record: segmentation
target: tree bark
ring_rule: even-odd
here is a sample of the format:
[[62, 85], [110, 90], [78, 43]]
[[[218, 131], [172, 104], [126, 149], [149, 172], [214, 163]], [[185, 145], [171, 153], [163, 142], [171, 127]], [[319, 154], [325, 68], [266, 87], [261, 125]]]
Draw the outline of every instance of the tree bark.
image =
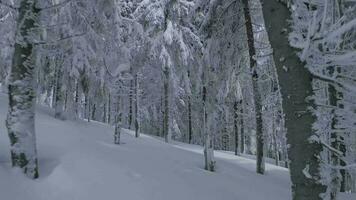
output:
[[[322, 200], [321, 194], [326, 192], [326, 187], [320, 183], [320, 168], [321, 162], [318, 158], [322, 150], [322, 146], [317, 143], [311, 143], [309, 140], [311, 136], [315, 135], [315, 131], [312, 128], [312, 124], [316, 120], [308, 108], [314, 104], [310, 101], [306, 101], [306, 98], [313, 94], [311, 82], [313, 77], [300, 61], [294, 49], [289, 46], [288, 36], [283, 34], [289, 26], [287, 20], [290, 16], [288, 8], [277, 1], [266, 0], [262, 0], [263, 4], [263, 10], [267, 31], [269, 35], [270, 42], [274, 51], [274, 57], [281, 86], [281, 90], [283, 99], [283, 106], [286, 116], [285, 122], [287, 129], [287, 142], [289, 146], [288, 153], [290, 161], [290, 171], [292, 183], [293, 200]], [[288, 73], [283, 69], [288, 66]]]
[[207, 89], [205, 85], [205, 81], [204, 81], [202, 94], [203, 112], [203, 131], [205, 140], [204, 143], [204, 154], [205, 166], [205, 170], [211, 171], [215, 171], [214, 151], [213, 141], [210, 134], [207, 129], [207, 116], [206, 105]]
[[245, 19], [247, 36], [249, 52], [250, 60], [250, 66], [252, 74], [253, 89], [254, 95], [254, 103], [256, 119], [256, 157], [256, 172], [260, 174], [264, 174], [265, 170], [264, 149], [264, 141], [263, 128], [262, 113], [261, 96], [258, 83], [259, 77], [257, 69], [257, 63], [255, 58], [256, 54], [254, 35], [252, 22], [249, 5], [248, 0], [242, 0], [244, 8], [244, 15]]
[[19, 167], [29, 178], [38, 178], [39, 174], [38, 170], [38, 166], [35, 131], [35, 100], [36, 96], [34, 87], [35, 59], [35, 49], [31, 39], [31, 32], [39, 26], [37, 21], [40, 10], [35, 7], [36, 1], [26, 0], [22, 0], [18, 11], [19, 13], [17, 21], [15, 48], [12, 64], [12, 69], [9, 84], [9, 109], [6, 123], [10, 140], [10, 144], [11, 158], [13, 167]]

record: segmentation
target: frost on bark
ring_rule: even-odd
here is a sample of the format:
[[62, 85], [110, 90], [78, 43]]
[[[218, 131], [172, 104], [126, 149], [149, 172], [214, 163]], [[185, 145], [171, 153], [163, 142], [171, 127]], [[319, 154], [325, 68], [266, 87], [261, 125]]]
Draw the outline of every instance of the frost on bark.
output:
[[[320, 183], [320, 170], [321, 162], [318, 158], [322, 150], [321, 144], [316, 143], [312, 143], [308, 140], [316, 133], [312, 128], [315, 118], [307, 108], [313, 106], [313, 102], [307, 101], [306, 98], [313, 94], [311, 82], [313, 77], [300, 61], [294, 49], [290, 47], [288, 39], [285, 33], [289, 26], [287, 21], [290, 16], [288, 8], [276, 1], [263, 0], [263, 9], [266, 26], [269, 37], [274, 53], [274, 57], [281, 86], [281, 90], [283, 98], [283, 108], [286, 114], [285, 122], [287, 129], [287, 140], [289, 147], [288, 151], [290, 171], [292, 183], [293, 200], [322, 200], [321, 194], [326, 192], [326, 187]], [[288, 73], [284, 70], [288, 66]]]
[[259, 77], [257, 70], [257, 63], [255, 58], [256, 52], [254, 41], [254, 35], [252, 22], [248, 0], [243, 0], [245, 22], [246, 24], [246, 28], [248, 44], [250, 60], [250, 64], [252, 75], [253, 88], [254, 96], [254, 103], [256, 119], [256, 161], [257, 159], [256, 168], [256, 172], [260, 174], [264, 174], [265, 170], [264, 149], [264, 140], [263, 129], [261, 95], [259, 89], [258, 81]]
[[203, 122], [202, 127], [203, 125], [204, 143], [204, 156], [205, 166], [205, 170], [211, 171], [215, 171], [214, 151], [213, 139], [212, 139], [210, 134], [207, 128], [207, 100], [206, 102], [207, 96], [207, 89], [205, 85], [204, 75], [203, 74], [203, 78], [204, 82], [203, 84], [202, 93], [203, 113]]
[[9, 108], [6, 123], [10, 140], [10, 146], [12, 166], [21, 168], [26, 175], [31, 178], [39, 178], [36, 146], [35, 127], [35, 115], [34, 111], [36, 94], [35, 96], [34, 84], [35, 58], [34, 46], [31, 40], [31, 33], [38, 25], [36, 20], [39, 11], [35, 6], [35, 0], [22, 0], [18, 9], [19, 13], [17, 21], [17, 26], [14, 56], [13, 55], [11, 76], [9, 82]]

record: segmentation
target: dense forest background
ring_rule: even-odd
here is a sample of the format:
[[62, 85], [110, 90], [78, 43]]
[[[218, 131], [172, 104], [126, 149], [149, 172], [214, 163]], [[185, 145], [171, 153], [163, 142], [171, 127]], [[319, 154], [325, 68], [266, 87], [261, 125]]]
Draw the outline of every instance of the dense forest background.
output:
[[300, 200], [336, 199], [339, 193], [356, 192], [356, 82], [356, 1], [350, 0], [131, 0], [0, 0], [0, 78], [2, 90], [9, 95], [9, 110], [6, 122], [11, 145], [11, 157], [13, 166], [21, 168], [31, 178], [38, 178], [41, 174], [38, 167], [34, 121], [35, 117], [34, 108], [35, 104], [45, 105], [55, 110], [54, 117], [61, 120], [78, 120], [97, 121], [109, 124], [115, 127], [113, 142], [119, 145], [121, 128], [133, 129], [137, 138], [141, 132], [164, 138], [166, 142], [177, 141], [204, 146], [205, 170], [214, 171], [219, 164], [214, 158], [214, 150], [232, 151], [237, 155], [256, 155], [256, 173], [265, 174], [265, 160], [290, 169], [292, 183], [293, 199]]

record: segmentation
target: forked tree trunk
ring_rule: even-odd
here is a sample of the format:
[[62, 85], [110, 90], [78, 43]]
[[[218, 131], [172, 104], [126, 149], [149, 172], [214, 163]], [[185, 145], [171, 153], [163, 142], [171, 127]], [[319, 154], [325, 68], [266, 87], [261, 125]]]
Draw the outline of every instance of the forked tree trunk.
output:
[[[292, 183], [293, 200], [319, 200], [323, 199], [320, 195], [326, 192], [326, 187], [320, 183], [320, 172], [321, 162], [318, 157], [323, 149], [321, 145], [317, 143], [312, 143], [308, 141], [316, 133], [312, 128], [315, 118], [307, 108], [313, 106], [313, 102], [306, 101], [307, 97], [313, 94], [311, 82], [313, 77], [300, 61], [294, 49], [289, 46], [287, 35], [283, 34], [289, 26], [287, 21], [290, 16], [288, 8], [277, 1], [267, 0], [262, 0], [263, 4], [263, 11], [268, 34], [274, 53], [274, 57], [281, 86], [281, 90], [283, 99], [283, 108], [286, 115], [285, 122], [287, 129], [288, 154], [290, 161], [290, 171]], [[282, 68], [288, 67], [288, 73]]]
[[38, 24], [37, 20], [40, 10], [35, 7], [36, 1], [32, 0], [21, 0], [18, 12], [17, 26], [14, 55], [12, 62], [12, 69], [9, 84], [9, 109], [6, 123], [10, 140], [10, 144], [11, 158], [13, 167], [19, 167], [29, 178], [38, 178], [39, 174], [38, 170], [38, 166], [35, 131], [35, 100], [36, 96], [34, 88], [35, 58], [36, 56], [34, 46], [31, 40], [31, 32], [37, 28]]

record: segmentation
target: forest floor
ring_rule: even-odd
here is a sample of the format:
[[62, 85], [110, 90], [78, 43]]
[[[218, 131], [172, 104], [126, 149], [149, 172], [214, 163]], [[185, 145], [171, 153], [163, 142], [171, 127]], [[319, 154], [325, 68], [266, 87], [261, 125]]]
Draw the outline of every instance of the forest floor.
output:
[[30, 180], [24, 177], [20, 171], [12, 169], [9, 160], [9, 144], [4, 123], [7, 110], [6, 96], [0, 94], [0, 200], [116, 200], [120, 199], [127, 200], [290, 200], [290, 181], [287, 169], [267, 164], [267, 175], [256, 175], [255, 170], [255, 163], [253, 159], [238, 157], [226, 152], [216, 152], [217, 172], [208, 172], [203, 169], [202, 147], [198, 146], [179, 143], [167, 144], [159, 139], [144, 135], [136, 139], [131, 131], [124, 130], [122, 136], [122, 145], [113, 145], [113, 128], [97, 122], [71, 121], [61, 121], [53, 118], [51, 113], [48, 109], [38, 106], [36, 120], [37, 142], [40, 167], [40, 178], [36, 180]]

